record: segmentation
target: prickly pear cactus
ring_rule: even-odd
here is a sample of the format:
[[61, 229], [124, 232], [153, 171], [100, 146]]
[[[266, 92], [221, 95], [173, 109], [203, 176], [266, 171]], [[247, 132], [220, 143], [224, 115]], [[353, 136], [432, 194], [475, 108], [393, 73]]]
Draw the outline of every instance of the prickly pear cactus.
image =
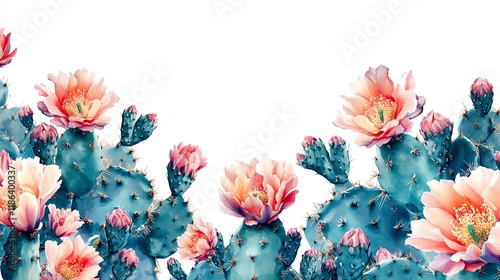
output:
[[436, 272], [426, 267], [419, 263], [419, 261], [412, 257], [399, 257], [397, 258], [389, 259], [375, 265], [370, 269], [364, 273], [364, 279], [430, 279], [447, 279], [442, 273]]

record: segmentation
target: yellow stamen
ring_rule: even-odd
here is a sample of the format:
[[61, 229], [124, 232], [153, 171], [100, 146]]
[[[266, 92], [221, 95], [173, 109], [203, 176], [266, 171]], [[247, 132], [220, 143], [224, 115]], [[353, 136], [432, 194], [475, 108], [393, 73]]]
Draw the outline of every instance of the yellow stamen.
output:
[[79, 264], [77, 261], [73, 260], [64, 260], [60, 266], [56, 269], [59, 274], [66, 280], [72, 279], [78, 277], [82, 272], [84, 270], [83, 265]]
[[264, 204], [266, 204], [269, 200], [268, 196], [265, 192], [257, 190], [252, 190], [254, 191], [250, 191], [245, 198], [251, 196], [259, 198], [262, 202]]
[[86, 116], [89, 110], [89, 106], [91, 103], [91, 101], [86, 94], [84, 90], [77, 89], [75, 93], [71, 93], [63, 102], [62, 106], [65, 111], [71, 116]]
[[372, 97], [369, 103], [365, 104], [365, 115], [369, 118], [371, 122], [377, 125], [382, 125], [394, 119], [397, 107], [397, 103], [391, 100], [385, 99], [381, 96], [377, 97]]
[[452, 221], [451, 223], [453, 227], [452, 230], [453, 235], [461, 242], [465, 245], [475, 244], [480, 247], [482, 247], [483, 243], [488, 239], [490, 231], [496, 223], [496, 218], [491, 208], [484, 203], [479, 210], [473, 207], [475, 206], [463, 204], [461, 208], [454, 208], [456, 215], [456, 220]]

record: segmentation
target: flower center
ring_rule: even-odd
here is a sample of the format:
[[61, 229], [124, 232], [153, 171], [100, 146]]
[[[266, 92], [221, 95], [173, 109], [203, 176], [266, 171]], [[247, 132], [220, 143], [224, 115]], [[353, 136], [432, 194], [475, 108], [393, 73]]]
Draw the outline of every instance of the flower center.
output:
[[253, 190], [255, 191], [250, 191], [248, 194], [248, 196], [251, 196], [259, 198], [262, 202], [264, 204], [268, 203], [269, 199], [267, 194], [265, 192], [258, 190]]
[[84, 90], [78, 89], [77, 88], [76, 93], [72, 93], [68, 95], [70, 96], [64, 100], [62, 106], [65, 111], [71, 116], [86, 116], [89, 110], [89, 105], [90, 101], [87, 97]]
[[397, 103], [390, 100], [385, 99], [381, 96], [375, 97], [370, 98], [370, 102], [364, 105], [366, 109], [365, 112], [365, 116], [367, 116], [373, 124], [380, 125], [386, 124], [388, 122], [394, 119], [394, 116], [396, 111]]
[[76, 260], [64, 260], [61, 265], [57, 268], [57, 272], [66, 280], [72, 279], [78, 277], [82, 272], [84, 270], [83, 265], [79, 264]]
[[465, 245], [475, 244], [481, 248], [483, 244], [488, 238], [491, 230], [496, 222], [496, 218], [491, 208], [484, 204], [478, 209], [474, 208], [474, 206], [465, 204], [458, 208], [454, 208], [456, 215], [456, 219], [450, 223], [453, 225], [452, 232], [455, 237]]

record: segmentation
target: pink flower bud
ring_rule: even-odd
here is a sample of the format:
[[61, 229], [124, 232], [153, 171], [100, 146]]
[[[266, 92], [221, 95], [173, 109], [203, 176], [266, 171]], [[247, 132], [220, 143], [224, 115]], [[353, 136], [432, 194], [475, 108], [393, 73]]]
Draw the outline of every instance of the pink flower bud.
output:
[[194, 178], [199, 170], [203, 168], [207, 165], [207, 159], [203, 155], [201, 150], [198, 146], [187, 144], [180, 143], [171, 150], [170, 151], [170, 159], [169, 166], [172, 168], [177, 168], [181, 173], [190, 174]]
[[307, 250], [304, 254], [305, 256], [310, 257], [317, 257], [319, 254], [319, 252], [313, 248], [311, 248]]
[[127, 269], [131, 269], [133, 267], [137, 267], [139, 262], [139, 258], [138, 258], [136, 253], [133, 249], [129, 248], [131, 249], [123, 249], [119, 252], [119, 256], [121, 263], [124, 263], [127, 268]]
[[34, 114], [32, 110], [29, 106], [24, 106], [20, 108], [18, 112], [18, 116], [21, 117], [27, 117]]
[[127, 110], [128, 111], [131, 113], [137, 113], [137, 109], [135, 105], [132, 105], [128, 107]]
[[53, 142], [57, 140], [58, 133], [55, 127], [51, 125], [42, 122], [34, 128], [30, 136], [34, 139], [42, 141], [45, 143], [49, 142]]
[[494, 158], [497, 163], [500, 163], [500, 151], [496, 151], [494, 155]]
[[345, 141], [342, 137], [338, 136], [335, 136], [335, 135], [331, 137], [330, 142], [330, 146], [332, 142], [333, 143], [337, 145], [340, 145], [345, 143]]
[[451, 124], [450, 120], [440, 114], [433, 111], [431, 111], [422, 119], [421, 124], [421, 128], [422, 132], [431, 136], [435, 136], [435, 135], [444, 133], [444, 132], [446, 128], [450, 128]]
[[303, 162], [305, 158], [305, 155], [303, 154], [298, 153], [297, 152], [296, 157], [299, 162]]
[[380, 249], [376, 252], [375, 259], [376, 263], [380, 263], [385, 260], [392, 259], [394, 258], [394, 255], [392, 254], [386, 249], [382, 247], [380, 247]]
[[345, 233], [341, 238], [339, 242], [342, 245], [350, 247], [357, 247], [362, 246], [364, 245], [367, 249], [369, 245], [369, 241], [368, 238], [361, 229], [362, 228], [355, 228], [357, 229], [352, 229]]
[[491, 83], [488, 82], [488, 80], [481, 78], [476, 78], [474, 82], [471, 86], [471, 93], [479, 97], [479, 96], [483, 96], [490, 92], [491, 92], [493, 87]]
[[158, 119], [157, 118], [157, 114], [147, 114], [147, 115], [151, 122], [154, 122], [152, 123], [156, 124]]
[[322, 270], [328, 270], [326, 271], [336, 270], [336, 267], [335, 262], [331, 259], [327, 259], [322, 265]]
[[301, 234], [297, 228], [291, 228], [287, 231], [287, 235], [292, 237], [293, 238], [298, 238], [302, 235]]
[[314, 144], [317, 140], [315, 137], [309, 136], [305, 136], [303, 142], [302, 141], [302, 146], [305, 148], [310, 146]]
[[50, 213], [48, 216], [48, 224], [55, 236], [59, 238], [70, 237], [74, 236], [78, 231], [78, 229], [82, 226], [84, 222], [80, 221], [80, 215], [78, 210], [62, 209], [57, 209], [53, 203], [48, 206]]
[[111, 227], [121, 229], [126, 228], [130, 228], [132, 225], [132, 220], [125, 210], [124, 210], [120, 208], [116, 208], [107, 216], [106, 221]]

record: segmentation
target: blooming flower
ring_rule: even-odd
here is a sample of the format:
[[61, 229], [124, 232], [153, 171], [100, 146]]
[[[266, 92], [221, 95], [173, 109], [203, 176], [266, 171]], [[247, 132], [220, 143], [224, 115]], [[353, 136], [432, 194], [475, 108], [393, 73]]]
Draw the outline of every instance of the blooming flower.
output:
[[178, 250], [179, 254], [182, 259], [192, 259], [198, 261], [198, 262], [206, 259], [211, 256], [215, 247], [217, 243], [217, 234], [215, 229], [211, 223], [205, 223], [202, 219], [198, 219], [192, 224], [188, 225], [186, 232], [181, 236], [177, 240], [179, 248]]
[[80, 215], [78, 210], [62, 209], [57, 209], [53, 203], [48, 206], [50, 213], [48, 216], [48, 224], [55, 236], [59, 238], [62, 238], [74, 236], [78, 231], [78, 229], [82, 226], [84, 222], [80, 220]]
[[281, 212], [293, 204], [298, 190], [294, 190], [298, 183], [298, 179], [294, 173], [292, 164], [283, 162], [277, 162], [264, 155], [260, 163], [255, 157], [250, 164], [242, 162], [237, 162], [233, 165], [225, 168], [225, 177], [222, 181], [223, 190], [221, 194], [221, 201], [224, 206], [223, 211], [229, 214], [239, 217], [243, 217], [247, 225], [263, 224], [267, 224], [276, 220]]
[[11, 33], [5, 34], [3, 28], [0, 28], [0, 68], [1, 68], [10, 63], [12, 59], [15, 55], [17, 51], [17, 48], [15, 49], [11, 52], [10, 50], [11, 46], [10, 43], [10, 39]]
[[94, 78], [94, 73], [89, 73], [87, 69], [78, 69], [74, 74], [59, 72], [58, 76], [49, 73], [48, 79], [54, 83], [55, 89], [52, 90], [42, 84], [35, 86], [40, 96], [46, 97], [43, 101], [38, 101], [38, 107], [44, 115], [54, 118], [50, 121], [54, 124], [64, 128], [77, 128], [84, 131], [92, 131], [96, 129], [101, 129], [110, 122], [110, 118], [102, 115], [118, 101], [118, 97], [113, 91], [107, 92], [102, 78], [98, 83]]
[[196, 177], [198, 171], [203, 168], [207, 165], [207, 159], [203, 155], [201, 151], [198, 146], [187, 144], [180, 143], [171, 150], [170, 151], [170, 157], [169, 168], [174, 169], [176, 168], [179, 172], [189, 174], [192, 178]]
[[500, 263], [500, 226], [498, 222], [500, 218], [500, 200], [498, 194], [500, 190], [500, 171], [494, 171], [483, 167], [479, 167], [467, 177], [457, 176], [455, 182], [449, 180], [433, 181], [429, 182], [430, 191], [422, 194], [423, 211], [425, 218], [411, 223], [411, 233], [405, 243], [425, 251], [433, 251], [439, 254], [430, 264], [431, 268], [449, 275], [456, 273], [461, 270], [474, 271], [481, 267], [486, 263]]
[[353, 86], [354, 96], [342, 96], [347, 102], [343, 107], [345, 114], [339, 113], [339, 116], [334, 119], [333, 123], [337, 126], [346, 129], [350, 129], [359, 133], [355, 141], [357, 145], [370, 147], [374, 145], [380, 146], [390, 141], [392, 137], [406, 132], [410, 130], [412, 126], [410, 119], [417, 117], [422, 112], [425, 102], [425, 98], [417, 96], [413, 91], [415, 84], [412, 72], [403, 75], [400, 81], [395, 85], [388, 75], [388, 68], [382, 65], [375, 68], [370, 67], [363, 78], [359, 77], [357, 81]]
[[14, 226], [18, 231], [31, 232], [38, 230], [45, 212], [45, 204], [54, 194], [59, 189], [61, 182], [59, 179], [61, 175], [61, 171], [57, 165], [43, 165], [39, 163], [39, 157], [24, 159], [19, 158], [11, 163], [15, 174], [4, 177], [3, 186], [13, 185], [7, 182], [10, 176], [14, 177], [14, 194], [12, 194], [12, 189], [4, 187], [0, 188], [0, 223], [9, 226]]
[[73, 241], [69, 238], [64, 240], [61, 244], [57, 245], [57, 242], [53, 241], [45, 241], [45, 251], [47, 258], [47, 270], [51, 275], [45, 275], [46, 279], [61, 280], [80, 280], [95, 279], [100, 269], [99, 265], [103, 260], [96, 251], [94, 247], [85, 245], [83, 239], [78, 235]]
[[1, 150], [0, 153], [0, 187], [4, 186], [3, 185], [4, 177], [5, 176], [7, 175], [7, 172], [12, 161], [7, 151], [3, 150]]

